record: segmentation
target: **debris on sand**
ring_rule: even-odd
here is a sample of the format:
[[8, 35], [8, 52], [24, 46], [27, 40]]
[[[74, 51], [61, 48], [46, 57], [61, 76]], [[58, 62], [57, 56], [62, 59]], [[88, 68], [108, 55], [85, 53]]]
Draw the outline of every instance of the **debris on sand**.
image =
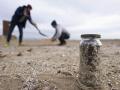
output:
[[24, 82], [23, 87], [21, 90], [38, 90], [39, 86], [39, 83], [37, 79], [30, 77]]
[[115, 55], [120, 55], [120, 52], [118, 50], [117, 52], [116, 50]]
[[31, 48], [26, 51], [30, 52], [32, 51], [32, 48]]
[[16, 55], [18, 56], [22, 56], [22, 53], [20, 52]]
[[4, 71], [6, 69], [6, 65], [2, 67], [2, 71]]
[[3, 58], [7, 56], [6, 54], [1, 54], [0, 52], [0, 58]]
[[44, 90], [58, 90], [58, 88], [50, 82], [45, 80], [41, 82], [43, 83], [41, 84], [43, 84], [41, 89]]
[[3, 52], [1, 51], [0, 51], [1, 54]]
[[0, 58], [3, 58], [7, 56], [7, 55], [2, 53], [2, 51], [0, 51]]
[[23, 84], [23, 86], [21, 90], [57, 90], [59, 89], [55, 86], [57, 85], [55, 85], [51, 82], [46, 80], [38, 80], [37, 78], [33, 77], [28, 77], [28, 78]]
[[61, 73], [60, 69], [59, 71], [58, 69], [57, 73]]
[[31, 62], [27, 62], [27, 65], [31, 65]]
[[108, 81], [108, 85], [111, 89], [112, 88], [112, 84], [109, 82]]
[[66, 76], [71, 76], [73, 75], [69, 72], [65, 72], [60, 70], [57, 71], [58, 74], [62, 74]]

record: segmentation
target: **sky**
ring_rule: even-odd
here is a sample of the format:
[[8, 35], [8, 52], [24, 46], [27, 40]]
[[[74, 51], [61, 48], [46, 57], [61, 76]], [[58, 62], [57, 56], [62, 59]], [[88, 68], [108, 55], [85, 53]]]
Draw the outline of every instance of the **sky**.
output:
[[[52, 20], [56, 20], [59, 24], [66, 28], [70, 33], [71, 35], [71, 39], [80, 39], [80, 35], [83, 34], [99, 34], [105, 39], [120, 39], [120, 0], [0, 0], [0, 34], [2, 34], [2, 21], [4, 20], [8, 20], [10, 21], [13, 14], [17, 7], [20, 6], [30, 4], [32, 5], [33, 9], [31, 12], [32, 19], [36, 22], [42, 32], [46, 34], [50, 37], [52, 37], [53, 36], [55, 31], [51, 26], [50, 24]], [[26, 28], [24, 30], [24, 38], [27, 39], [27, 38], [32, 39], [36, 39], [43, 38], [45, 37], [40, 36], [35, 28], [31, 25], [30, 25], [28, 21]], [[13, 34], [14, 34], [17, 36], [19, 35], [18, 28], [16, 27]]]

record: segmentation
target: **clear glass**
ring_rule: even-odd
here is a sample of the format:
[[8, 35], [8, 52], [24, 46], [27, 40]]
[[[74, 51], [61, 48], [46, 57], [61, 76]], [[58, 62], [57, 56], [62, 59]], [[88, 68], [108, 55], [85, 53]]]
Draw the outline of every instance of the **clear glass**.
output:
[[89, 44], [97, 46], [102, 46], [102, 44], [99, 38], [82, 38], [80, 42], [80, 45], [84, 45], [87, 44], [88, 45]]

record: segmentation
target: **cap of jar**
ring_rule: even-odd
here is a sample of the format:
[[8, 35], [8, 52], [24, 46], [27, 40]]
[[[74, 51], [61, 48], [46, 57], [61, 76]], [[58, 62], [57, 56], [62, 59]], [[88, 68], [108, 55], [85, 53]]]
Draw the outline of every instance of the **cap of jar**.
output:
[[101, 35], [97, 34], [83, 34], [82, 33], [81, 38], [101, 38]]

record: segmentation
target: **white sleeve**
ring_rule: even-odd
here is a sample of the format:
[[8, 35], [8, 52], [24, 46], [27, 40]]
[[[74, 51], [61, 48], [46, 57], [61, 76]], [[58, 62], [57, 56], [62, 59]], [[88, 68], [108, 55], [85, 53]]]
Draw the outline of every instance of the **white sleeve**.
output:
[[56, 39], [60, 38], [60, 37], [62, 33], [62, 27], [58, 26], [56, 28], [56, 32], [54, 36], [53, 35], [53, 39]]

